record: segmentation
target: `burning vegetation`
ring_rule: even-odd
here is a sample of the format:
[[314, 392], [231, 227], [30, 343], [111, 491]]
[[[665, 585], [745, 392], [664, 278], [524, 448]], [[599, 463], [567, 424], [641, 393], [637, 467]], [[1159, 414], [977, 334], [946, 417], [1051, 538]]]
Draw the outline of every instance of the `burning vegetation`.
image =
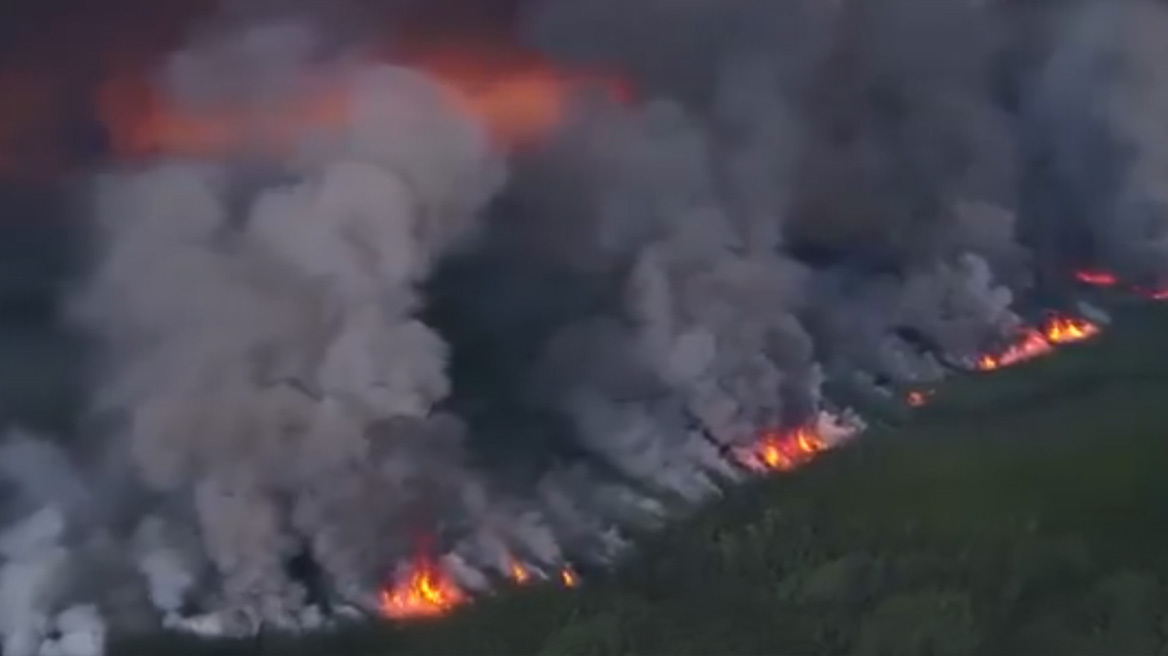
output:
[[[96, 249], [62, 313], [98, 354], [87, 405], [103, 420], [79, 424], [77, 440], [9, 440], [0, 478], [23, 492], [12, 516], [40, 506], [61, 511], [20, 539], [0, 539], [0, 584], [31, 571], [66, 572], [54, 547], [88, 528], [91, 497], [117, 510], [119, 534], [86, 541], [76, 562], [103, 562], [114, 540], [151, 620], [212, 636], [319, 627], [322, 609], [344, 607], [398, 621], [445, 615], [500, 585], [578, 585], [587, 565], [607, 566], [627, 552], [630, 537], [671, 518], [675, 503], [702, 504], [735, 480], [795, 470], [851, 439], [864, 423], [828, 395], [828, 382], [902, 392], [909, 407], [926, 405], [956, 361], [978, 372], [1009, 367], [1099, 335], [1103, 318], [1059, 313], [1019, 330], [1034, 257], [1063, 247], [1058, 209], [1154, 206], [1129, 199], [1158, 198], [1162, 138], [1128, 149], [1130, 135], [1165, 115], [1164, 94], [1124, 85], [1158, 79], [1163, 29], [1135, 41], [1088, 38], [1078, 23], [1052, 30], [1045, 58], [1015, 76], [1035, 83], [1007, 94], [984, 86], [1011, 57], [1001, 57], [1005, 4], [948, 0], [656, 2], [535, 0], [523, 12], [522, 36], [485, 42], [420, 38], [395, 48], [339, 49], [312, 19], [229, 14], [157, 62], [98, 72], [96, 114], [110, 146], [86, 195]], [[1165, 279], [1168, 246], [1147, 241], [1159, 217], [1067, 217], [1100, 243], [1100, 268], [1130, 255], [1133, 281]], [[88, 617], [91, 596], [44, 576], [15, 623], [0, 622], [5, 656], [26, 656], [62, 618]], [[1099, 134], [1143, 165], [1112, 189], [1082, 183], [1080, 162], [1110, 164], [1079, 150], [1082, 134]], [[1168, 10], [1157, 4], [1086, 1], [1084, 16], [1168, 28]], [[1078, 115], [1080, 84], [1103, 90], [1129, 111], [1121, 116]], [[288, 564], [295, 545], [307, 545], [329, 603], [308, 603], [310, 583]], [[89, 461], [98, 443], [134, 473], [133, 485], [105, 491], [107, 471]], [[1125, 59], [1140, 75], [1083, 81], [1083, 52], [1092, 60]], [[1154, 299], [1168, 297], [1092, 269], [1076, 275], [1080, 284], [1129, 290]], [[77, 491], [50, 494], [26, 476], [25, 461], [73, 483]], [[408, 543], [418, 519], [443, 539], [416, 554]], [[1124, 178], [1090, 172], [1092, 183]]]
[[[427, 556], [420, 556], [408, 566], [408, 576], [382, 593], [382, 612], [387, 619], [400, 620], [443, 615], [469, 600], [469, 596]], [[816, 457], [841, 444], [851, 437], [851, 432], [828, 434], [820, 430], [820, 424], [809, 424], [786, 430], [765, 431], [753, 445], [738, 452], [738, 464], [757, 474], [787, 473], [812, 462]], [[1054, 353], [1059, 346], [1085, 341], [1100, 334], [1103, 328], [1087, 319], [1053, 313], [1038, 326], [1025, 328], [1016, 340], [998, 354], [980, 356], [975, 367], [981, 371], [993, 371]], [[536, 580], [533, 572], [519, 561], [509, 560], [506, 577], [515, 585], [524, 586]], [[923, 407], [935, 392], [932, 388], [908, 391], [904, 401], [911, 407]], [[558, 581], [566, 587], [576, 587], [578, 580], [573, 570], [565, 566], [559, 573]]]
[[989, 371], [1016, 364], [1054, 352], [1058, 346], [1083, 341], [1100, 333], [1101, 327], [1083, 318], [1053, 315], [1037, 327], [1028, 327], [1023, 330], [1018, 338], [999, 353], [982, 355], [977, 362], [977, 368], [984, 371]]
[[401, 620], [434, 617], [445, 614], [468, 600], [467, 596], [448, 575], [435, 562], [429, 555], [422, 555], [409, 564], [401, 581], [381, 592], [380, 599], [381, 612], [387, 619]]
[[1075, 273], [1075, 279], [1084, 285], [1092, 287], [1119, 289], [1153, 300], [1168, 300], [1168, 287], [1156, 286], [1145, 286], [1129, 284], [1122, 281], [1119, 276], [1106, 271], [1096, 270], [1080, 270]]

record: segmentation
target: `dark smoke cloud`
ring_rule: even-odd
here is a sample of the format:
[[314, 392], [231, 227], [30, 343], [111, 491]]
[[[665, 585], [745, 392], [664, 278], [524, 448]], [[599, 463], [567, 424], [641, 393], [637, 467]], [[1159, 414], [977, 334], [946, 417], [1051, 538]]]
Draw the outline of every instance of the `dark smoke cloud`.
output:
[[1034, 89], [1026, 106], [1028, 156], [1033, 159], [1028, 201], [1035, 231], [1047, 239], [1052, 262], [1096, 262], [1132, 280], [1160, 284], [1168, 273], [1168, 210], [1165, 194], [1162, 117], [1165, 110], [1168, 66], [1164, 57], [1165, 41], [1158, 36], [1168, 21], [1168, 11], [1161, 2], [1134, 0], [1114, 3], [1085, 3], [1062, 18], [1052, 41], [1052, 53], [1033, 76]]
[[[432, 34], [521, 39], [560, 61], [602, 64], [629, 75], [640, 100], [623, 104], [582, 88], [555, 131], [533, 146], [507, 153], [427, 75], [355, 56], [372, 40], [355, 17], [403, 25], [444, 23], [431, 4], [402, 2], [365, 14], [314, 4], [237, 3], [192, 29], [184, 47], [148, 63], [166, 97], [194, 114], [225, 102], [250, 108], [259, 128], [271, 101], [311, 97], [326, 78], [358, 99], [344, 122], [302, 134], [280, 159], [267, 151], [198, 159], [169, 156], [106, 164], [85, 186], [87, 264], [64, 299], [55, 296], [68, 267], [39, 270], [35, 259], [6, 258], [0, 301], [50, 297], [35, 324], [84, 335], [87, 369], [34, 356], [49, 376], [40, 388], [20, 376], [1, 379], [0, 408], [14, 431], [0, 448], [6, 530], [0, 538], [0, 624], [5, 654], [99, 654], [105, 631], [165, 626], [207, 633], [314, 628], [351, 608], [375, 611], [377, 592], [423, 543], [466, 589], [486, 589], [517, 559], [548, 573], [570, 560], [606, 561], [625, 549], [627, 537], [747, 476], [741, 456], [763, 430], [818, 422], [833, 440], [848, 431], [825, 424], [824, 380], [903, 383], [936, 380], [1019, 328], [1018, 305], [1065, 260], [1094, 257], [1133, 276], [1155, 278], [1162, 267], [1155, 119], [1163, 94], [1154, 34], [1166, 11], [1152, 2], [1051, 3], [1019, 22], [1018, 5], [950, 0], [593, 0], [540, 0], [526, 3], [442, 4], [461, 18]], [[64, 381], [86, 381], [87, 410], [71, 422], [36, 422], [76, 400]], [[319, 585], [294, 575], [287, 562], [306, 555], [323, 573]]]

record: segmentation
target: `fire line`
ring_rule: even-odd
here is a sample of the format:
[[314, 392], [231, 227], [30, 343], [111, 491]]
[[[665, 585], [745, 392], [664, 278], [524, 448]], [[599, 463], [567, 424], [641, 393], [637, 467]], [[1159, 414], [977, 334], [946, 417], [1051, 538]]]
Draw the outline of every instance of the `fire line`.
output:
[[[386, 618], [397, 620], [441, 616], [466, 603], [471, 599], [433, 559], [425, 556], [414, 559], [399, 582], [382, 592], [382, 613]], [[1053, 314], [1037, 326], [1026, 327], [1012, 344], [999, 352], [980, 356], [976, 363], [976, 370], [991, 371], [1007, 367], [1052, 353], [1060, 346], [1085, 341], [1102, 333], [1102, 327], [1084, 318]], [[834, 446], [817, 431], [812, 423], [792, 429], [764, 431], [754, 445], [738, 454], [741, 465], [759, 473], [790, 472], [808, 463]], [[517, 559], [508, 563], [508, 577], [515, 585], [528, 585], [534, 581], [533, 572]], [[1102, 272], [1079, 272], [1075, 278], [1083, 283], [1098, 286], [1117, 286], [1118, 278]], [[915, 389], [907, 392], [905, 402], [914, 408], [927, 404], [935, 389]], [[558, 583], [569, 588], [579, 585], [578, 575], [566, 565], [558, 572]], [[1146, 294], [1150, 298], [1168, 298], [1167, 290]]]

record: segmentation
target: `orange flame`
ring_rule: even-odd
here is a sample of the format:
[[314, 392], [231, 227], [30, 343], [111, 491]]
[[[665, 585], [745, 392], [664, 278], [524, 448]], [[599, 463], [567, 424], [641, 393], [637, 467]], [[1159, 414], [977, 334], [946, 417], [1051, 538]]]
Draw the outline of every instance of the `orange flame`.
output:
[[760, 471], [773, 471], [784, 472], [792, 470], [808, 462], [820, 453], [829, 449], [829, 444], [818, 435], [812, 427], [804, 426], [786, 432], [772, 431], [765, 433], [758, 442], [741, 455], [741, 460], [746, 467]]
[[380, 602], [381, 612], [386, 617], [392, 619], [410, 619], [441, 616], [469, 600], [467, 596], [431, 559], [422, 557], [411, 564], [407, 575], [397, 584], [381, 592]]
[[579, 586], [579, 581], [577, 576], [572, 569], [568, 567], [561, 569], [560, 575], [561, 581], [565, 587], [573, 588]]
[[1000, 353], [982, 355], [977, 362], [977, 368], [984, 371], [996, 370], [1048, 354], [1054, 351], [1056, 346], [1082, 341], [1093, 337], [1101, 332], [1101, 327], [1083, 318], [1054, 316], [1043, 323], [1040, 328], [1027, 328], [1016, 342]]
[[1098, 335], [1101, 331], [1099, 326], [1083, 318], [1069, 317], [1060, 317], [1056, 316], [1048, 320], [1043, 327], [1044, 337], [1053, 344], [1064, 344], [1082, 341]]
[[531, 580], [531, 574], [522, 564], [516, 561], [512, 561], [509, 566], [509, 576], [516, 584], [523, 585], [527, 583]]

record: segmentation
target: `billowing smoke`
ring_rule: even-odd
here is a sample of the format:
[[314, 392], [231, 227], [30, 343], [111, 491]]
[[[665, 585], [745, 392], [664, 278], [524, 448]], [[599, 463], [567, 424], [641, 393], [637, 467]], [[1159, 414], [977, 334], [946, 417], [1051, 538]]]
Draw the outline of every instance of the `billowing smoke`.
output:
[[[95, 204], [102, 249], [76, 304], [77, 319], [100, 336], [104, 354], [93, 402], [115, 422], [113, 440], [123, 443], [147, 487], [157, 494], [186, 496], [206, 556], [222, 584], [221, 603], [233, 631], [253, 631], [262, 621], [289, 628], [300, 624], [307, 593], [285, 574], [285, 564], [306, 542], [342, 591], [361, 585], [376, 587], [395, 545], [383, 529], [410, 496], [434, 493], [441, 504], [447, 477], [458, 480], [460, 425], [433, 410], [448, 393], [447, 348], [439, 336], [417, 319], [417, 285], [425, 279], [437, 258], [475, 237], [479, 212], [503, 180], [503, 164], [488, 148], [484, 132], [461, 116], [437, 85], [406, 69], [333, 70], [355, 94], [349, 115], [338, 131], [309, 138], [279, 169], [263, 165], [254, 173], [236, 162], [161, 161], [142, 170], [114, 173], [98, 181]], [[313, 36], [297, 24], [262, 25], [179, 54], [173, 71], [177, 95], [192, 104], [253, 93], [257, 110], [275, 94], [306, 93], [299, 85]], [[153, 596], [173, 610], [175, 598], [161, 553], [143, 566], [152, 573]]]
[[1034, 230], [1046, 238], [1052, 259], [1081, 264], [1100, 263], [1130, 279], [1147, 284], [1162, 284], [1168, 274], [1168, 209], [1164, 115], [1168, 107], [1168, 44], [1159, 36], [1168, 22], [1168, 10], [1163, 3], [1146, 0], [1119, 2], [1087, 2], [1064, 16], [1053, 38], [1052, 54], [1033, 75], [1034, 90], [1026, 107], [1032, 174], [1028, 189]]
[[32, 437], [15, 430], [0, 448], [0, 478], [13, 492], [1, 507], [0, 625], [4, 656], [99, 654], [106, 632], [176, 628], [212, 635], [311, 629], [347, 615], [379, 612], [379, 593], [421, 551], [467, 590], [487, 589], [517, 561], [546, 576], [569, 563], [611, 560], [626, 547], [630, 529], [648, 528], [748, 475], [743, 458], [764, 431], [809, 425], [836, 411], [824, 381], [866, 386], [935, 381], [1020, 329], [1018, 300], [1031, 294], [1058, 258], [1098, 258], [1136, 277], [1156, 278], [1161, 272], [1155, 117], [1164, 100], [1155, 30], [1166, 11], [1153, 2], [1084, 2], [1081, 8], [1046, 7], [1035, 30], [1017, 28], [1014, 4], [950, 0], [592, 0], [540, 0], [526, 5], [519, 32], [554, 62], [618, 71], [636, 91], [634, 102], [582, 84], [531, 115], [555, 123], [521, 144], [502, 142], [490, 122], [516, 105], [468, 94], [432, 73], [378, 62], [311, 19], [230, 11], [161, 63], [157, 89], [181, 113], [141, 130], [180, 131], [185, 150], [107, 166], [86, 187], [92, 222], [89, 266], [62, 307], [93, 348], [87, 409], [76, 435]]
[[[785, 340], [771, 363], [788, 381], [782, 394], [769, 394], [805, 411], [814, 405], [813, 358], [800, 317], [813, 323], [823, 363], [903, 382], [934, 379], [942, 374], [935, 352], [963, 361], [1016, 327], [1010, 287], [1027, 288], [1027, 253], [1015, 238], [1016, 160], [1013, 119], [994, 96], [991, 73], [1003, 46], [996, 15], [984, 6], [960, 0], [889, 0], [881, 2], [703, 2], [577, 3], [541, 2], [530, 23], [532, 39], [569, 58], [618, 64], [638, 76], [638, 84], [681, 105], [655, 108], [659, 118], [641, 122], [656, 141], [657, 173], [649, 156], [630, 163], [641, 176], [657, 175], [664, 200], [621, 201], [626, 213], [609, 231], [634, 231], [657, 211], [681, 227], [649, 249], [657, 252], [680, 240], [708, 248], [718, 268], [752, 262], [761, 269], [704, 299], [703, 312], [716, 312], [722, 298], [733, 308], [724, 318], [739, 331], [752, 324], [748, 309], [759, 309], [772, 347]], [[756, 359], [768, 349], [737, 336], [717, 335], [719, 365], [731, 366], [739, 343]], [[655, 187], [621, 170], [618, 183], [601, 191], [603, 205], [614, 204], [624, 183], [643, 198]], [[703, 191], [708, 198], [705, 217], [690, 209]], [[924, 337], [931, 347], [899, 336], [906, 329]], [[611, 140], [630, 151], [637, 140], [627, 137]], [[800, 272], [790, 255], [811, 265]], [[744, 389], [729, 393], [742, 403]]]

